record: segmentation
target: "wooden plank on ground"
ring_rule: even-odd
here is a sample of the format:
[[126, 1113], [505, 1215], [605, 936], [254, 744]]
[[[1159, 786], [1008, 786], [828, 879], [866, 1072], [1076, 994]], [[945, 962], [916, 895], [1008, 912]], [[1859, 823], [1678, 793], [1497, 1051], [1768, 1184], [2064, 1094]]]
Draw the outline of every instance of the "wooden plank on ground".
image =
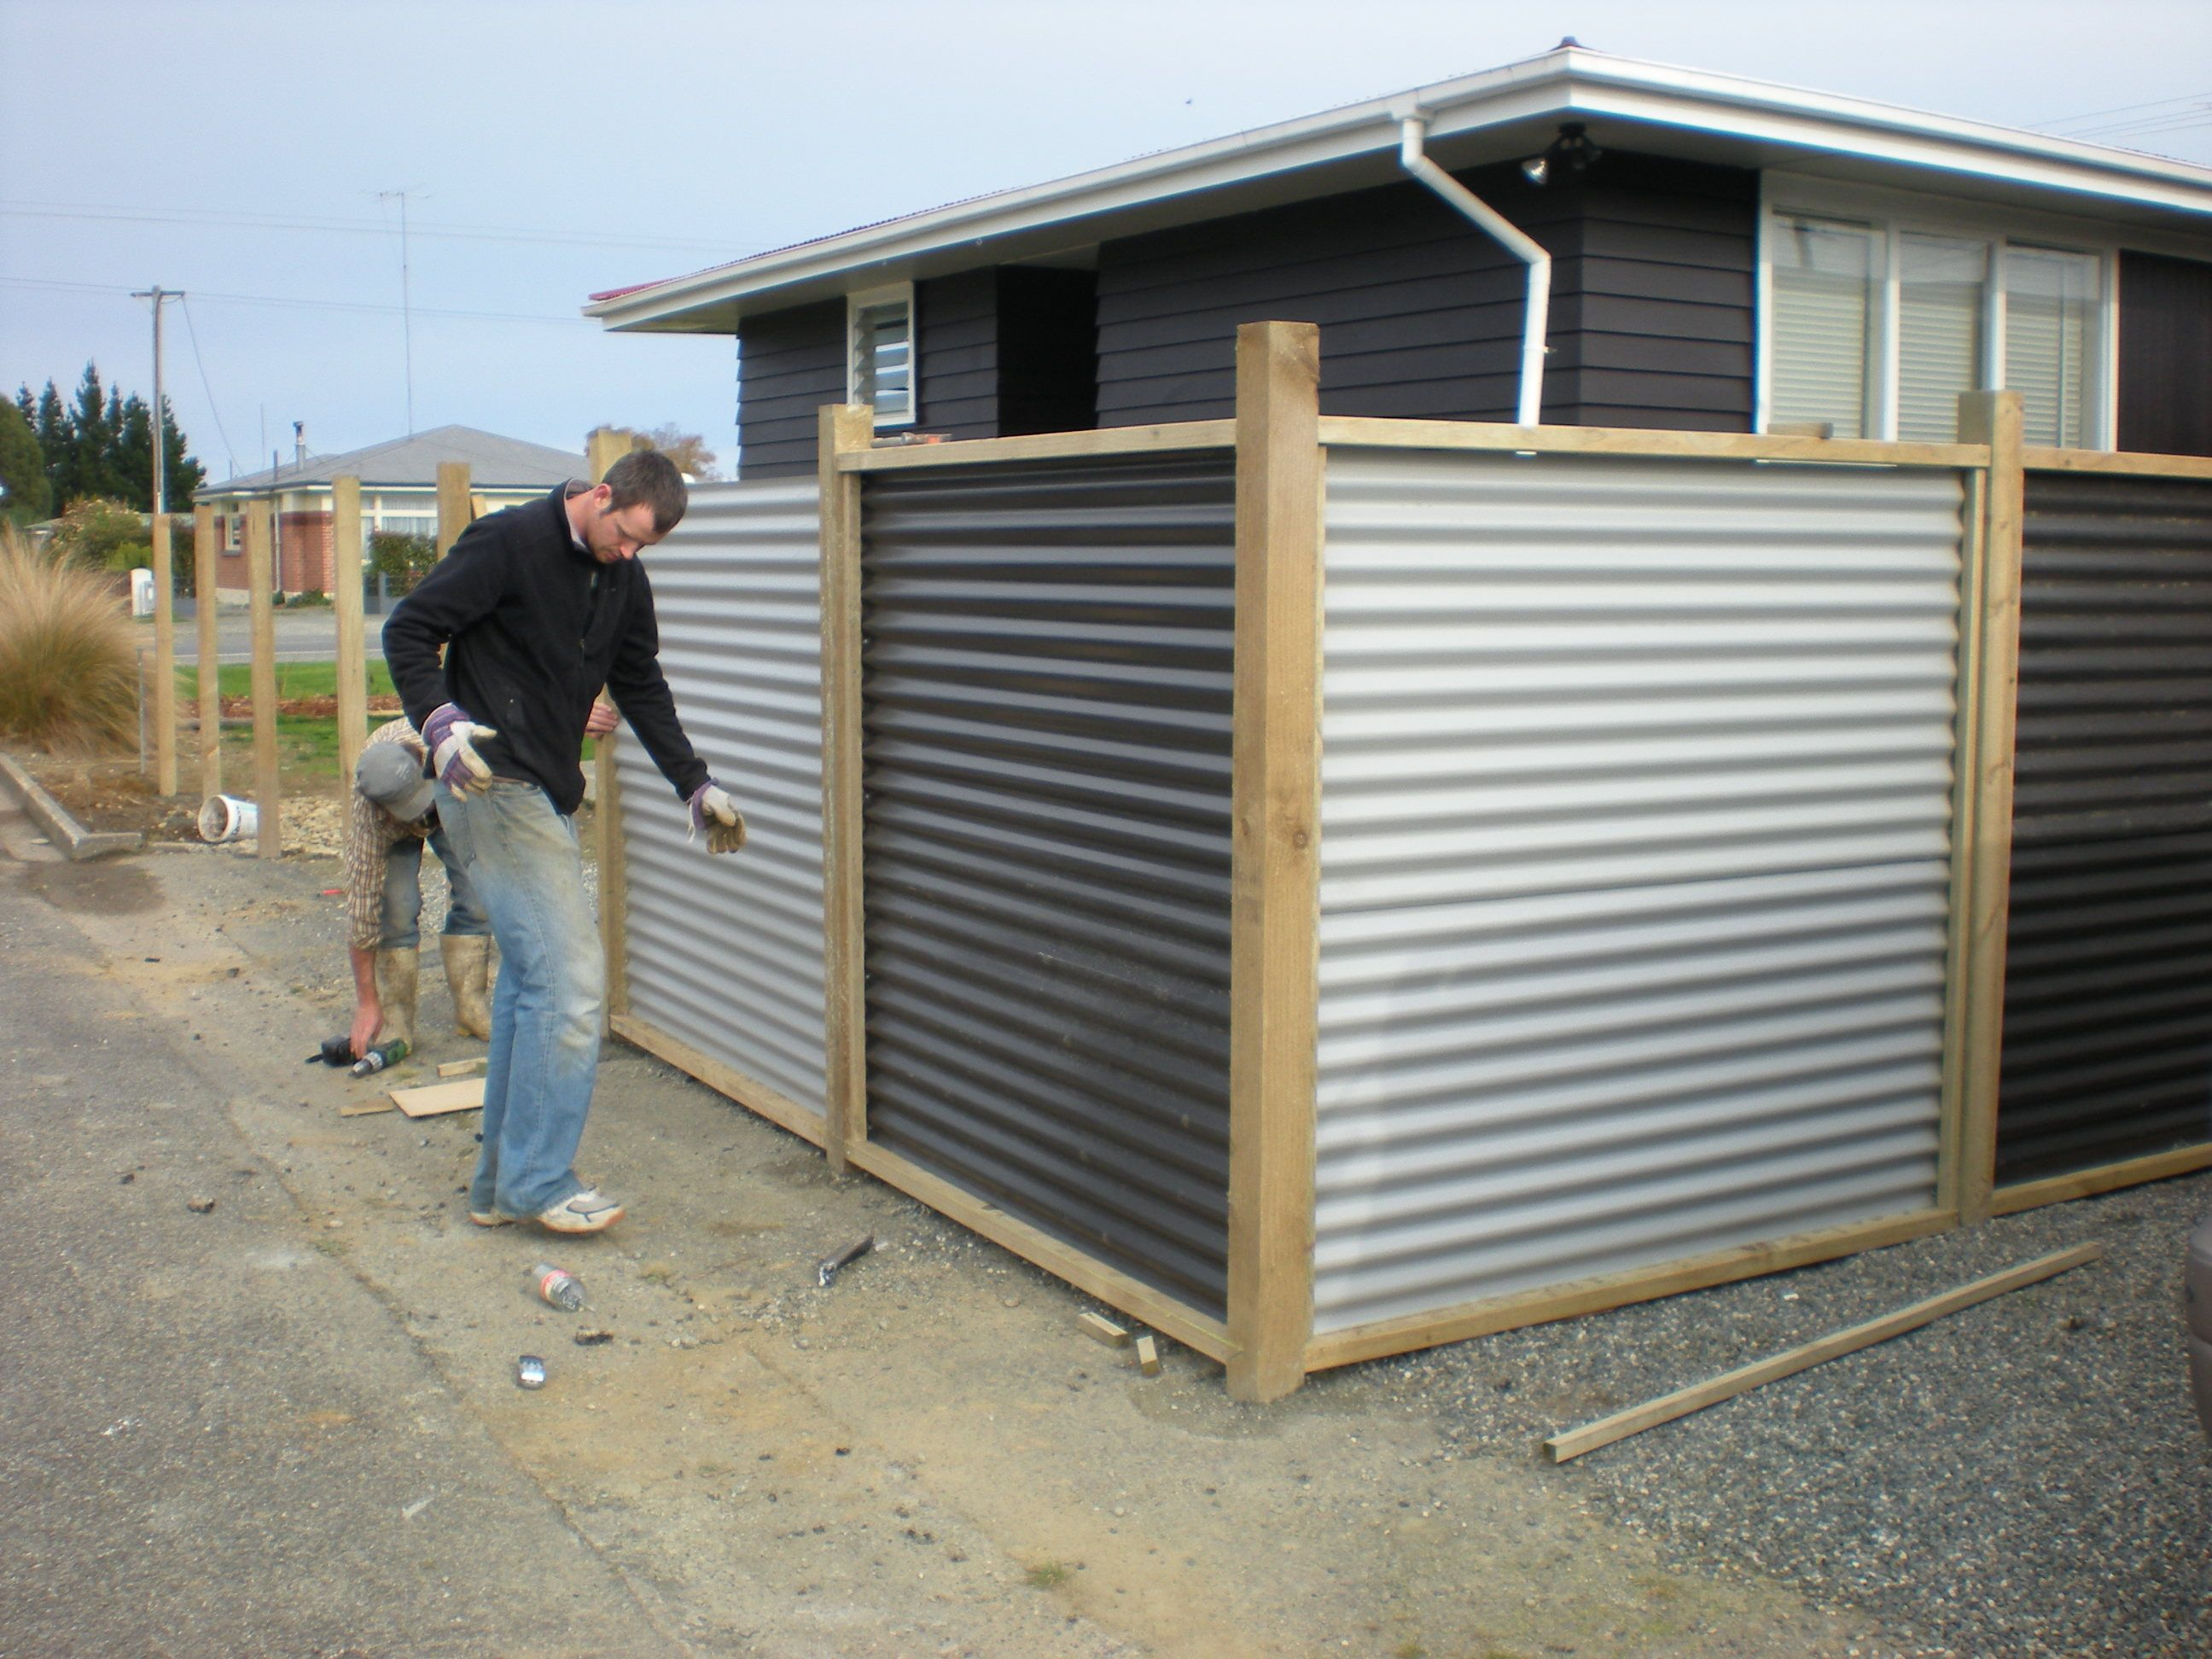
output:
[[478, 1078], [392, 1091], [388, 1092], [392, 1103], [411, 1119], [481, 1108], [485, 1080]]
[[1079, 1316], [1079, 1322], [1085, 1334], [1109, 1347], [1123, 1347], [1130, 1345], [1131, 1336], [1127, 1329], [1094, 1312], [1085, 1312]]
[[2092, 1243], [2043, 1256], [1911, 1305], [1545, 1440], [1540, 1447], [1548, 1462], [1559, 1463], [1784, 1377], [1925, 1326], [1949, 1315], [2103, 1257], [2103, 1245]]
[[380, 1094], [374, 1097], [359, 1101], [342, 1103], [338, 1114], [341, 1117], [345, 1117], [386, 1113], [395, 1109], [391, 1097], [387, 1094]]
[[436, 1068], [437, 1074], [441, 1079], [467, 1076], [483, 1071], [487, 1063], [486, 1056], [479, 1056], [441, 1063]]

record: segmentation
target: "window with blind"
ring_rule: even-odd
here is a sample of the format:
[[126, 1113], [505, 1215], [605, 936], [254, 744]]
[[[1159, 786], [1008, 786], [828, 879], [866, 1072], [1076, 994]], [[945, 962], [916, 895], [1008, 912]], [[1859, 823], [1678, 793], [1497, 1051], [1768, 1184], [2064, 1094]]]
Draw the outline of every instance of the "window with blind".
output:
[[1771, 295], [1770, 428], [1817, 428], [1822, 436], [1856, 438], [1869, 432], [1869, 370], [1873, 313], [1874, 234], [1866, 228], [1802, 217], [1778, 222], [1771, 245], [1772, 276]]
[[1897, 436], [1903, 441], [1948, 442], [1956, 439], [1959, 395], [1981, 386], [1988, 251], [1984, 244], [1906, 234], [1900, 240], [1898, 308]]
[[915, 418], [912, 289], [908, 283], [849, 296], [848, 310], [848, 401], [871, 404], [876, 428], [911, 424]]
[[2006, 252], [2004, 266], [2006, 384], [2022, 393], [2025, 441], [2034, 446], [2083, 447], [2092, 383], [2090, 368], [2099, 283], [2099, 261], [2092, 255], [2011, 246]]
[[1779, 210], [1769, 214], [1765, 242], [1770, 282], [1765, 331], [1765, 430], [1946, 442], [1957, 437], [1959, 395], [1970, 390], [2009, 388], [2022, 393], [2027, 442], [2041, 446], [2089, 448], [2108, 441], [2100, 414], [2105, 337], [2103, 257], [2096, 253], [2016, 245], [1998, 235], [1945, 235], [1874, 221], [1853, 222]]

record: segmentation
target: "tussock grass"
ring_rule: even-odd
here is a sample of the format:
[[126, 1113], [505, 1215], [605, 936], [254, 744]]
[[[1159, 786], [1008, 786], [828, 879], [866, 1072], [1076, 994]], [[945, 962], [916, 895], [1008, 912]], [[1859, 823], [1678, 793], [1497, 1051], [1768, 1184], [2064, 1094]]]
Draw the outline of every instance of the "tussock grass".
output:
[[121, 746], [135, 730], [137, 688], [134, 639], [123, 600], [110, 590], [106, 574], [37, 553], [11, 526], [0, 526], [0, 737], [54, 752], [87, 754]]

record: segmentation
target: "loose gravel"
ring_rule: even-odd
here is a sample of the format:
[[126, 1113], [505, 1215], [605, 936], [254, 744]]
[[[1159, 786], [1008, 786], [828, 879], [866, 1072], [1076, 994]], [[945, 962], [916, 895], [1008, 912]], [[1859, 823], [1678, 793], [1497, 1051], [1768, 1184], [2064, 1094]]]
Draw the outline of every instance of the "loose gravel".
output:
[[[1526, 1459], [1546, 1486], [1651, 1537], [1675, 1560], [1782, 1580], [1830, 1607], [1864, 1608], [1910, 1641], [1899, 1652], [1942, 1656], [2212, 1655], [2212, 1456], [2192, 1409], [2182, 1335], [2180, 1279], [2186, 1235], [2212, 1205], [2212, 1175], [2199, 1175], [2043, 1209], [1820, 1266], [1383, 1362], [1394, 1395], [1429, 1403], [1461, 1450]], [[2107, 1258], [1555, 1468], [1536, 1461], [1542, 1437], [2050, 1252], [2093, 1239], [2106, 1244]]]

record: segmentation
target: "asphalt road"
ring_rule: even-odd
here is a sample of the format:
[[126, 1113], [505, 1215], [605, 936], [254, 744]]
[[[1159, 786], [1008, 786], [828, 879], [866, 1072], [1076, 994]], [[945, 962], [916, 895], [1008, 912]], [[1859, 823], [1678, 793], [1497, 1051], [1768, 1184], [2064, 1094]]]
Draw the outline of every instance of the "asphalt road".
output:
[[[273, 617], [278, 661], [328, 661], [335, 659], [336, 614], [326, 606], [277, 611]], [[218, 635], [221, 659], [225, 665], [252, 661], [250, 611], [225, 605], [221, 610]], [[176, 620], [176, 649], [180, 664], [197, 662], [197, 623], [188, 601], [179, 601]], [[370, 612], [365, 619], [364, 651], [370, 659], [381, 659], [382, 613]], [[152, 650], [154, 624], [149, 617], [135, 621], [144, 649]]]
[[0, 1168], [13, 1213], [0, 1234], [0, 1656], [134, 1655], [664, 1654], [684, 1650], [659, 1632], [623, 1580], [461, 1405], [388, 1307], [343, 1267], [336, 1237], [298, 1206], [233, 1125], [204, 1048], [134, 1007], [65, 912], [151, 906], [160, 890], [130, 860], [74, 866], [58, 860], [9, 803], [0, 806], [0, 950], [12, 966], [0, 1015]]

